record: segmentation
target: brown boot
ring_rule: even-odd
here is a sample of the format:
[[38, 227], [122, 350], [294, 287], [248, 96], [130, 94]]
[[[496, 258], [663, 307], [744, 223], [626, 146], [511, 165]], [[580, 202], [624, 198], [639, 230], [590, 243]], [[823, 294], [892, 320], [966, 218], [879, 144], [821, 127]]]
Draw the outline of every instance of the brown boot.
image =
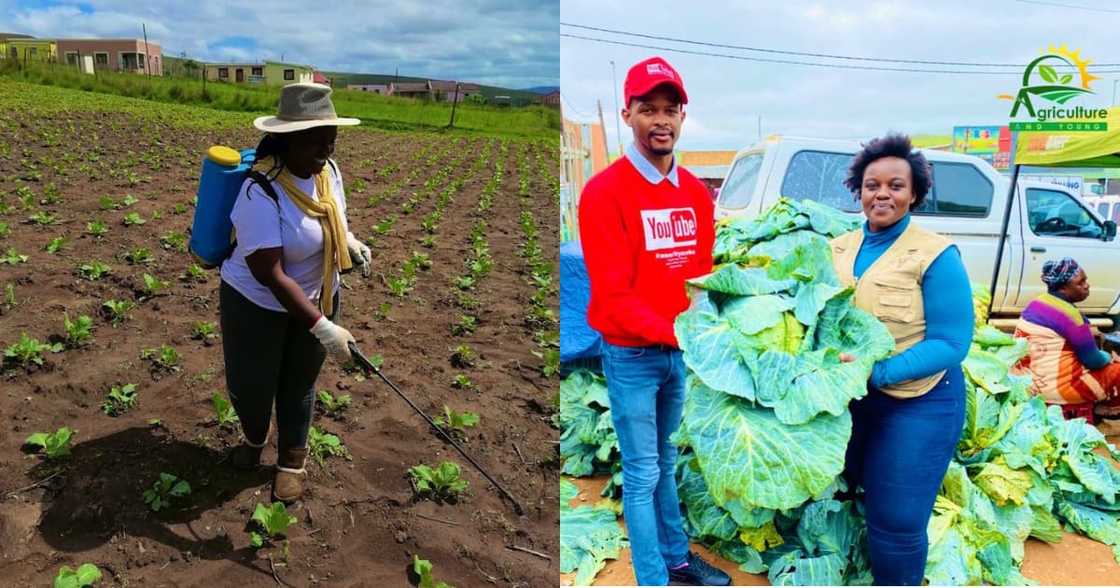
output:
[[273, 498], [287, 504], [297, 501], [303, 496], [303, 478], [305, 474], [305, 461], [308, 452], [307, 448], [290, 448], [279, 451], [276, 467], [276, 472], [273, 485]]

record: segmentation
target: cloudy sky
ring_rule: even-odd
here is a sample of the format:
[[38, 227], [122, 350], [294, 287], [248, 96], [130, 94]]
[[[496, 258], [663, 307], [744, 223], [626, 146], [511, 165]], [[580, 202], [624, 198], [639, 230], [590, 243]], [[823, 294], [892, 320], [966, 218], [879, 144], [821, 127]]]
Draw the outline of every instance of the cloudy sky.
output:
[[[772, 133], [860, 140], [889, 130], [949, 135], [954, 125], [1007, 124], [1011, 103], [995, 96], [1017, 93], [1024, 66], [1050, 44], [1064, 44], [1094, 62], [1088, 67], [1103, 79], [1091, 83], [1094, 94], [1080, 103], [1106, 106], [1112, 101], [1114, 82], [1120, 80], [1120, 5], [1114, 0], [947, 0], [942, 2], [877, 0], [863, 2], [808, 0], [718, 2], [563, 0], [561, 22], [704, 43], [810, 53], [890, 59], [997, 64], [981, 67], [829, 59], [690, 44], [561, 26], [561, 81], [564, 112], [577, 120], [596, 120], [596, 100], [602, 101], [611, 148], [615, 150], [615, 91], [610, 61], [615, 62], [619, 92], [629, 65], [656, 53], [668, 59], [680, 72], [690, 97], [685, 125], [678, 146], [683, 149], [739, 149], [757, 140], [760, 116], [763, 136]], [[681, 53], [670, 48], [745, 57], [846, 65], [853, 69], [770, 63]], [[996, 72], [983, 74], [876, 71], [870, 67]], [[657, 47], [661, 49], [622, 46], [562, 36], [567, 34]], [[623, 142], [630, 142], [629, 127], [622, 127]]]
[[270, 0], [245, 2], [101, 0], [74, 2], [63, 0], [0, 0], [0, 32], [16, 32], [41, 37], [141, 37], [141, 22], [146, 24], [149, 41], [159, 42], [165, 55], [179, 56], [180, 52], [201, 60], [284, 60], [315, 65], [320, 70], [391, 74], [398, 66], [401, 75], [464, 80], [515, 88], [558, 85], [558, 38], [559, 0], [436, 0], [414, 1], [348, 0], [325, 2]]

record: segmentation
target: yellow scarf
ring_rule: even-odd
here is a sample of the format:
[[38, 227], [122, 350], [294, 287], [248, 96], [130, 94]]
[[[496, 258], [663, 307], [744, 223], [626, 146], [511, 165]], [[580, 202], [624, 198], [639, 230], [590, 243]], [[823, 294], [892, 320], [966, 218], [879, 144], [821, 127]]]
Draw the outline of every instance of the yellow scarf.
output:
[[[303, 192], [296, 184], [294, 175], [284, 166], [274, 181], [279, 184], [302, 212], [308, 216], [319, 220], [323, 235], [323, 285], [320, 295], [320, 309], [325, 316], [330, 316], [333, 309], [334, 272], [352, 269], [352, 263], [346, 242], [346, 237], [341, 216], [334, 199], [328, 168], [325, 166], [314, 178], [314, 182], [317, 200]], [[254, 166], [260, 166], [262, 173], [275, 165], [272, 156], [256, 161]]]

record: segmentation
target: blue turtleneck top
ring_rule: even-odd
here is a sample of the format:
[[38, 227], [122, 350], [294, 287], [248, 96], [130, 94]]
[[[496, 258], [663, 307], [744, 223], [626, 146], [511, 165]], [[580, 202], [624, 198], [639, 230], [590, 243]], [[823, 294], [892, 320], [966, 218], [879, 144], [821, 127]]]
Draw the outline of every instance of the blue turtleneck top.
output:
[[[951, 245], [937, 257], [926, 270], [922, 282], [923, 305], [926, 323], [924, 339], [902, 353], [878, 362], [874, 365], [870, 380], [871, 387], [880, 388], [900, 382], [927, 376], [960, 364], [967, 355], [972, 339], [974, 316], [969, 279], [958, 249]], [[911, 215], [907, 214], [892, 226], [880, 231], [872, 231], [867, 221], [863, 227], [864, 239], [854, 265], [854, 274], [857, 279], [893, 244], [909, 225]]]

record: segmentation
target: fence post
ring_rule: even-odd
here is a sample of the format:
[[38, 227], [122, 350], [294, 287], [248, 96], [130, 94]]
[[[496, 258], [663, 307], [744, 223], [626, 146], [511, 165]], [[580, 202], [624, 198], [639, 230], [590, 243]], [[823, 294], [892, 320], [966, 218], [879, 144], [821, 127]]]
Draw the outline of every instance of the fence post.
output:
[[447, 128], [453, 128], [454, 124], [456, 107], [457, 106], [458, 98], [460, 87], [460, 83], [456, 82], [455, 90], [453, 98], [453, 103], [450, 122]]

